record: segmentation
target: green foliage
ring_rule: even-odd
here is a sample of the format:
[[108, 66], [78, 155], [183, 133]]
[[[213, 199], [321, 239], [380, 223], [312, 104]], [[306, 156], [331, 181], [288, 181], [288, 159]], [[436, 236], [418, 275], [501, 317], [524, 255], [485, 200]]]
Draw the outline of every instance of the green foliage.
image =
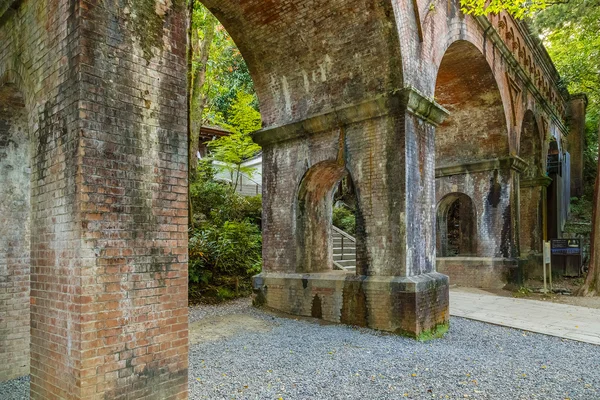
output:
[[238, 91], [229, 111], [230, 117], [227, 124], [223, 126], [236, 134], [247, 135], [256, 131], [262, 127], [262, 121], [260, 113], [254, 108], [254, 97], [250, 94], [246, 93], [242, 91]]
[[[571, 0], [567, 3], [556, 4], [537, 14], [534, 20], [534, 26], [543, 39], [545, 46], [570, 93], [586, 93], [589, 101], [586, 120], [586, 148], [584, 156], [585, 164], [584, 175], [586, 187], [593, 187], [597, 168], [598, 146], [598, 124], [600, 120], [600, 70], [599, 66], [600, 50], [600, 0]], [[593, 193], [588, 193], [590, 199]]]
[[[210, 47], [208, 61], [206, 67], [206, 81], [203, 88], [204, 95], [207, 99], [203, 117], [204, 122], [213, 125], [221, 125], [225, 123], [232, 123], [230, 120], [233, 104], [239, 92], [250, 96], [252, 108], [258, 111], [258, 101], [256, 96], [252, 79], [249, 72], [248, 67], [239, 50], [231, 37], [224, 28], [215, 18], [200, 2], [196, 0], [192, 21], [192, 27], [196, 30], [198, 39], [202, 41], [206, 34], [206, 29], [214, 29], [214, 36]], [[200, 67], [196, 61], [193, 65], [194, 69]], [[199, 58], [196, 54], [192, 59], [196, 60]], [[199, 49], [194, 48], [194, 52], [198, 53]]]
[[534, 13], [544, 9], [550, 5], [553, 1], [541, 0], [461, 0], [461, 9], [465, 14], [479, 15], [496, 14], [500, 12], [505, 11], [511, 14], [516, 18], [521, 19], [533, 15]]
[[262, 259], [262, 240], [260, 228], [261, 218], [261, 197], [246, 198], [230, 190], [227, 185], [214, 180], [214, 170], [209, 161], [201, 161], [196, 179], [190, 186], [190, 197], [194, 211], [195, 229], [190, 232], [189, 245], [189, 280], [193, 287], [192, 292], [205, 298], [209, 297], [224, 300], [250, 293], [251, 285], [250, 278], [261, 271]]
[[333, 217], [332, 219], [333, 225], [351, 235], [355, 235], [356, 231], [356, 220], [354, 212], [348, 208], [344, 206], [337, 206], [333, 208]]
[[212, 156], [215, 160], [220, 161], [219, 168], [228, 172], [233, 184], [233, 191], [237, 189], [238, 176], [243, 173], [251, 178], [255, 168], [241, 165], [243, 162], [256, 155], [260, 150], [260, 146], [253, 141], [249, 134], [261, 128], [261, 114], [252, 107], [252, 96], [246, 93], [238, 92], [236, 99], [232, 105], [230, 123], [223, 126], [231, 131], [231, 135], [222, 137], [209, 143]]
[[571, 219], [578, 220], [585, 222], [591, 221], [592, 217], [592, 210], [593, 204], [591, 200], [591, 196], [585, 196], [580, 198], [572, 198], [570, 206], [571, 215]]
[[[202, 160], [190, 174], [190, 208], [193, 212], [189, 237], [189, 264], [190, 298], [194, 300], [210, 298], [224, 300], [250, 293], [250, 277], [261, 271], [262, 260], [261, 213], [262, 206], [260, 196], [252, 198], [243, 197], [236, 193], [237, 176], [241, 173], [252, 175], [252, 169], [243, 167], [241, 163], [259, 153], [260, 147], [251, 140], [250, 133], [261, 128], [261, 119], [252, 80], [245, 62], [232, 39], [224, 28], [208, 10], [197, 0], [193, 4], [191, 35], [191, 103], [192, 107], [191, 120], [198, 124], [220, 125], [234, 133], [230, 136], [211, 142], [212, 160]], [[230, 172], [234, 185], [216, 181], [214, 164]]]
[[531, 296], [533, 292], [530, 288], [523, 286], [519, 288], [519, 290], [514, 293], [513, 292], [513, 297], [518, 298], [529, 297]]

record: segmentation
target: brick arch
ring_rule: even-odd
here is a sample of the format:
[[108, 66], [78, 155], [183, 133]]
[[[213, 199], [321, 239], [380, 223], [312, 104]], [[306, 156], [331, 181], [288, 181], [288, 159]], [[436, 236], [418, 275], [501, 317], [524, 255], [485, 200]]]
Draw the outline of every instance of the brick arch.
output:
[[450, 115], [436, 131], [436, 162], [441, 165], [469, 162], [509, 156], [509, 141], [504, 102], [494, 74], [483, 53], [470, 41], [458, 40], [452, 42], [446, 49], [437, 71], [435, 94], [436, 101], [450, 111]]
[[327, 0], [318, 0], [307, 7], [302, 0], [289, 1], [275, 0], [244, 0], [238, 1], [202, 0], [203, 4], [219, 19], [235, 41], [248, 64], [259, 98], [264, 124], [268, 127], [296, 121], [335, 108], [369, 99], [385, 90], [391, 90], [402, 86], [402, 66], [399, 40], [391, 1], [363, 0], [358, 4], [352, 1], [331, 2]]
[[34, 101], [34, 90], [27, 83], [23, 76], [26, 72], [23, 67], [21, 72], [11, 67], [7, 67], [0, 63], [0, 87], [4, 85], [11, 85], [23, 98], [24, 105], [28, 110], [32, 110], [32, 104]]
[[295, 235], [297, 240], [297, 258], [296, 273], [306, 273], [328, 271], [333, 269], [333, 251], [331, 237], [331, 228], [333, 196], [339, 182], [346, 176], [351, 177], [346, 167], [335, 160], [326, 160], [318, 163], [309, 168], [304, 175], [298, 188], [297, 194]]
[[542, 173], [543, 167], [543, 133], [541, 130], [536, 117], [532, 110], [527, 110], [524, 115], [520, 128], [519, 155], [523, 160], [527, 162], [529, 166], [525, 174], [526, 176], [535, 177]]
[[458, 192], [454, 192], [446, 195], [438, 202], [436, 217], [436, 235], [437, 253], [438, 257], [446, 257], [451, 256], [450, 242], [452, 239], [448, 236], [452, 233], [448, 229], [450, 214], [457, 211], [459, 218], [459, 225], [455, 233], [459, 235], [455, 243], [458, 247], [458, 256], [474, 256], [477, 252], [477, 221], [478, 215], [476, 207], [471, 197], [464, 193]]

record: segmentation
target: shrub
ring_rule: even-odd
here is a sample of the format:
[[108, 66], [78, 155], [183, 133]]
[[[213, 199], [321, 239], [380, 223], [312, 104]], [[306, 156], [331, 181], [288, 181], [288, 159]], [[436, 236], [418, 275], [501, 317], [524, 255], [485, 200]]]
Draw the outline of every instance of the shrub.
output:
[[335, 226], [342, 230], [351, 235], [355, 235], [356, 231], [356, 220], [354, 212], [348, 208], [344, 206], [335, 206], [333, 209], [333, 216], [332, 221]]
[[190, 185], [190, 197], [193, 214], [193, 226], [190, 230], [189, 245], [189, 263], [190, 299], [194, 301], [198, 300], [207, 301], [207, 297], [220, 300], [226, 300], [237, 296], [248, 295], [251, 291], [251, 277], [261, 271], [262, 261], [262, 239], [260, 230], [261, 214], [261, 196], [246, 198], [232, 191], [229, 184], [213, 180], [214, 172], [209, 163], [201, 161], [196, 180]]

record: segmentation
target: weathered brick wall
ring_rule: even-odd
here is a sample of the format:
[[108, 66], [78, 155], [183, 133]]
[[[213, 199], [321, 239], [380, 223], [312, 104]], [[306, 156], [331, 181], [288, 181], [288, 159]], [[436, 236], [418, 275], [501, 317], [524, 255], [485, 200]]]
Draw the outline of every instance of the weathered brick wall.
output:
[[[187, 245], [186, 36], [185, 7], [161, 2], [155, 4], [87, 2], [80, 8], [80, 2], [64, 0], [24, 1], [0, 26], [0, 78], [8, 74], [11, 81], [18, 81], [26, 99], [32, 148], [31, 233], [31, 398], [182, 398], [187, 396]], [[145, 33], [137, 37], [136, 27], [143, 27]]]
[[161, 1], [141, 2], [97, 1], [81, 10], [81, 139], [79, 151], [81, 159], [80, 193], [78, 198], [87, 271], [82, 284], [82, 352], [86, 355], [81, 366], [81, 397], [98, 398], [174, 399], [187, 397], [188, 336], [187, 311], [187, 167], [186, 59], [187, 27], [184, 1]]
[[496, 79], [483, 54], [474, 46], [467, 41], [461, 40], [452, 44], [447, 50], [441, 62], [436, 81], [435, 95], [438, 102], [450, 111], [450, 115], [436, 131], [436, 166], [442, 166], [464, 163], [509, 156], [509, 131], [507, 127], [505, 111]]
[[362, 99], [369, 99], [396, 88], [402, 88], [402, 68], [396, 26], [391, 1], [364, 0], [316, 1], [243, 0], [239, 1], [203, 0], [205, 4], [223, 24], [235, 41], [247, 62], [253, 77], [260, 103], [264, 125], [270, 127], [304, 119]]
[[427, 338], [445, 333], [449, 319], [449, 301], [448, 278], [438, 273], [424, 274], [412, 277], [386, 276], [355, 276], [339, 271], [323, 274], [268, 274], [255, 280], [255, 285], [261, 290], [257, 300], [286, 313], [317, 318], [332, 322], [338, 322], [358, 326], [366, 326], [376, 329], [414, 337]]
[[516, 285], [520, 284], [522, 279], [517, 260], [502, 258], [476, 257], [446, 257], [442, 258], [437, 258], [437, 268], [438, 272], [449, 276], [451, 284], [455, 285], [488, 289], [501, 289], [511, 284]]
[[[320, 219], [327, 220], [331, 215], [318, 216], [319, 210], [314, 207], [305, 213], [298, 210], [299, 194], [304, 186], [303, 180], [313, 175], [308, 171], [326, 161], [333, 164], [338, 163], [347, 169], [353, 181], [357, 196], [359, 228], [357, 234], [358, 273], [363, 275], [410, 276], [433, 271], [434, 244], [431, 233], [433, 224], [431, 212], [433, 200], [433, 155], [430, 150], [433, 145], [433, 126], [428, 126], [411, 115], [407, 118], [402, 115], [400, 98], [390, 97], [367, 104], [352, 106], [343, 111], [358, 120], [336, 129], [308, 134], [304, 132], [300, 138], [273, 144], [265, 143], [263, 159], [266, 167], [271, 173], [264, 176], [263, 197], [265, 212], [263, 217], [264, 237], [264, 269], [269, 271], [304, 272], [316, 270], [303, 265], [304, 253], [317, 253], [320, 258], [327, 254], [326, 247], [314, 243], [310, 246], [297, 238], [303, 235], [305, 223], [298, 218], [312, 218], [314, 223]], [[272, 132], [268, 130], [261, 133], [261, 137], [268, 141], [271, 135], [281, 135], [282, 129]], [[335, 182], [329, 182], [324, 176], [317, 182], [332, 190]], [[381, 108], [374, 115], [367, 115], [377, 102]], [[322, 126], [329, 117], [321, 119]], [[287, 130], [307, 128], [299, 126]], [[394, 112], [387, 116], [388, 109]]]
[[[538, 220], [542, 213], [542, 203], [539, 193], [524, 190], [520, 199], [519, 180], [543, 175], [548, 140], [553, 137], [563, 146], [563, 136], [567, 133], [565, 125], [568, 94], [558, 88], [559, 77], [543, 47], [529, 35], [524, 24], [504, 14], [481, 19], [461, 14], [458, 1], [444, 2], [417, 1], [413, 2], [394, 2], [395, 12], [398, 22], [402, 48], [403, 74], [405, 85], [414, 86], [447, 108], [452, 113], [441, 128], [436, 129], [436, 166], [445, 166], [517, 154], [527, 162], [536, 166], [520, 174], [513, 172], [511, 178], [505, 177], [504, 183], [510, 186], [502, 196], [508, 203], [503, 205], [506, 219], [495, 224], [498, 230], [494, 235], [502, 242], [503, 232], [511, 231], [511, 257], [518, 256], [523, 243], [523, 255], [541, 240], [543, 233]], [[522, 138], [528, 129], [527, 112], [533, 115], [539, 132], [535, 137], [535, 143], [531, 142], [524, 146]], [[472, 192], [481, 198], [479, 202], [482, 206], [490, 184], [482, 182], [481, 187]], [[557, 203], [555, 214], [563, 214], [562, 205]], [[448, 194], [457, 187], [447, 186]], [[461, 47], [454, 57], [452, 50]], [[487, 241], [480, 233], [480, 240]]]
[[520, 222], [519, 226], [520, 252], [522, 256], [526, 256], [531, 253], [534, 254], [539, 254], [542, 252], [543, 238], [543, 217], [542, 213], [544, 196], [543, 195], [545, 189], [541, 186], [533, 186], [529, 187], [521, 187], [519, 195], [520, 199]]
[[[316, 307], [321, 311], [316, 316], [333, 321], [362, 324], [375, 328], [419, 335], [447, 322], [444, 295], [447, 283], [441, 275], [435, 274], [433, 224], [434, 183], [433, 122], [418, 114], [418, 104], [434, 105], [412, 90], [405, 90], [395, 95], [382, 97], [338, 109], [333, 113], [315, 117], [303, 122], [260, 132], [255, 136], [263, 146], [266, 173], [263, 188], [265, 211], [263, 216], [264, 240], [264, 272], [255, 279], [255, 285], [260, 297], [268, 306], [296, 314], [306, 315]], [[353, 181], [357, 196], [357, 279], [366, 279], [364, 287], [329, 285], [352, 277], [334, 273], [311, 275], [313, 291], [308, 291], [301, 274], [328, 271], [327, 231], [323, 229], [319, 237], [322, 243], [317, 243], [309, 236], [303, 237], [307, 223], [329, 224], [331, 210], [326, 207], [306, 207], [304, 191], [309, 187], [320, 194], [320, 199], [330, 199], [329, 192], [341, 175], [329, 180], [329, 169], [342, 171], [347, 170]], [[391, 290], [387, 284], [365, 284], [369, 282], [390, 282], [394, 279], [423, 279], [439, 287], [432, 296], [424, 285], [411, 291], [404, 286]], [[349, 318], [363, 298], [360, 321]], [[320, 262], [323, 268], [314, 267], [313, 262]]]
[[481, 257], [516, 257], [516, 244], [512, 241], [514, 228], [510, 219], [516, 205], [511, 203], [511, 193], [513, 189], [513, 183], [510, 170], [502, 169], [441, 177], [436, 179], [436, 195], [438, 205], [445, 196], [454, 193], [465, 193], [473, 202], [476, 216], [477, 236], [476, 256]]
[[29, 241], [30, 217], [30, 180], [29, 129], [26, 110], [23, 97], [14, 84], [8, 83], [0, 87], [0, 304], [0, 382], [29, 374], [29, 349], [30, 311], [29, 307], [30, 253]]
[[74, 45], [77, 35], [74, 23], [75, 4], [65, 1], [23, 1], [17, 11], [4, 18], [0, 28], [0, 79], [16, 84], [23, 94], [27, 112], [31, 154], [26, 166], [31, 166], [31, 349], [32, 398], [74, 397], [78, 394], [74, 361], [79, 359], [77, 325], [81, 321], [74, 304], [79, 292], [78, 269], [81, 265], [76, 256], [78, 249], [75, 197], [77, 110], [75, 56]]
[[[0, 80], [7, 75], [23, 94], [31, 144], [31, 398], [127, 398], [166, 399], [187, 397], [187, 329], [186, 28], [184, 0], [24, 0], [0, 19]], [[354, 282], [344, 289], [350, 298], [365, 298], [374, 312], [366, 319], [360, 304], [349, 305], [344, 311], [376, 327], [397, 326], [414, 334], [447, 322], [447, 280], [434, 272], [434, 127], [444, 112], [409, 85], [433, 99], [439, 66], [447, 48], [458, 39], [470, 42], [481, 52], [494, 75], [505, 116], [510, 154], [517, 154], [519, 125], [526, 109], [535, 109], [543, 130], [562, 142], [562, 101], [550, 67], [536, 69], [529, 59], [532, 49], [516, 22], [505, 23], [501, 38], [472, 18], [461, 15], [455, 2], [415, 2], [385, 1], [281, 1], [243, 0], [235, 2], [203, 1], [224, 22], [246, 58], [256, 83], [266, 126], [275, 137], [265, 148], [265, 270], [293, 272], [298, 268], [297, 215], [297, 190], [306, 171], [321, 160], [340, 161], [353, 177], [359, 198], [358, 271], [361, 275], [394, 276], [401, 281], [359, 289]], [[518, 191], [496, 191], [504, 208], [501, 248], [517, 243]], [[514, 170], [499, 176], [504, 188], [519, 188], [519, 177]], [[409, 288], [415, 277], [429, 283]], [[492, 17], [492, 24], [501, 30], [501, 17]], [[538, 48], [533, 59], [544, 63]], [[340, 304], [321, 302], [332, 310]]]

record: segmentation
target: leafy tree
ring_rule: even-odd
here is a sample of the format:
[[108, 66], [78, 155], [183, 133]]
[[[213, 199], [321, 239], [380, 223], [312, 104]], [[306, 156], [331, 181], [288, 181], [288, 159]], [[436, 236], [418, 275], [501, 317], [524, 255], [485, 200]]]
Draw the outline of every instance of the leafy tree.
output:
[[587, 278], [580, 291], [580, 295], [591, 295], [600, 293], [600, 241], [599, 207], [600, 203], [597, 175], [598, 151], [598, 124], [600, 120], [600, 67], [598, 61], [600, 57], [600, 38], [597, 34], [600, 30], [600, 0], [571, 0], [561, 4], [556, 4], [537, 14], [534, 21], [537, 29], [566, 86], [571, 93], [586, 92], [589, 102], [586, 119], [585, 181], [584, 185], [588, 188], [596, 187], [593, 195], [588, 189], [583, 203], [593, 204], [591, 255], [590, 265]]
[[195, 173], [197, 162], [196, 152], [199, 146], [199, 136], [202, 125], [207, 124], [222, 126], [226, 124], [237, 125], [229, 119], [234, 111], [232, 107], [239, 92], [252, 96], [250, 103], [258, 116], [258, 103], [254, 90], [253, 82], [250, 76], [246, 63], [229, 34], [214, 16], [197, 0], [189, 0], [190, 11], [192, 18], [190, 26], [189, 38], [191, 43], [189, 57], [190, 85], [189, 89], [190, 95], [189, 171], [191, 176]]
[[600, 212], [600, 173], [596, 177], [592, 218], [591, 247], [590, 251], [591, 255], [588, 273], [584, 282], [578, 293], [580, 296], [592, 296], [600, 294]]
[[520, 19], [526, 17], [531, 16], [536, 12], [544, 9], [553, 3], [553, 1], [541, 0], [461, 0], [461, 9], [465, 14], [479, 15], [496, 14], [505, 11]]
[[[600, 37], [598, 33], [600, 29], [600, 0], [570, 0], [569, 3], [554, 5], [536, 15], [534, 22], [536, 29], [542, 37], [545, 45], [566, 86], [572, 94], [582, 92], [587, 94], [589, 101], [586, 124], [586, 132], [588, 148], [588, 161], [592, 161], [592, 165], [587, 164], [593, 171], [596, 159], [597, 149], [597, 141], [596, 130], [600, 117], [600, 67], [598, 61], [600, 57]], [[589, 183], [593, 185], [594, 173]]]
[[230, 124], [223, 125], [233, 133], [229, 136], [225, 136], [213, 141], [209, 144], [214, 159], [221, 162], [218, 167], [230, 173], [232, 185], [232, 191], [236, 192], [240, 174], [252, 176], [254, 169], [243, 165], [243, 162], [256, 155], [260, 150], [260, 146], [253, 142], [249, 134], [261, 128], [261, 114], [252, 107], [253, 97], [252, 95], [239, 91], [235, 100], [231, 108]]
[[190, 10], [192, 18], [188, 35], [190, 40], [189, 59], [189, 97], [190, 101], [189, 110], [189, 128], [188, 155], [189, 175], [193, 176], [197, 166], [197, 160], [196, 153], [199, 146], [199, 141], [200, 129], [203, 123], [202, 118], [208, 99], [207, 92], [205, 85], [207, 78], [208, 66], [211, 50], [214, 44], [218, 22], [214, 16], [198, 1], [190, 0]]

